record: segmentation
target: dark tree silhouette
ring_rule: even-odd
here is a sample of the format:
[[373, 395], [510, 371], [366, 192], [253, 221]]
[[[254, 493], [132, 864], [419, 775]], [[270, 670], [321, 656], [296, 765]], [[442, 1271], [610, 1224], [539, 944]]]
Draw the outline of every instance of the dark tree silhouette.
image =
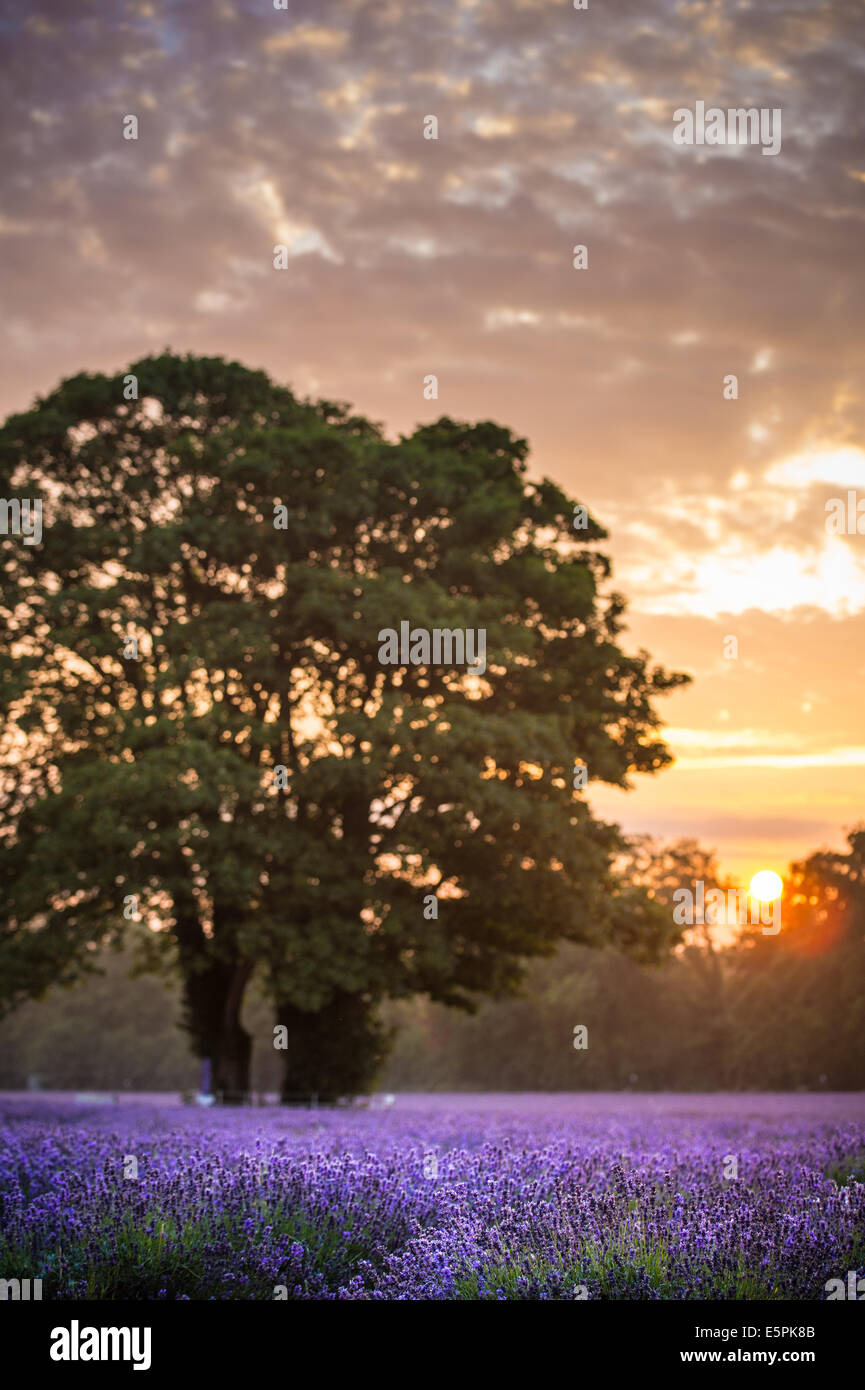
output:
[[[615, 944], [649, 957], [674, 939], [669, 912], [612, 870], [620, 834], [592, 816], [572, 769], [580, 761], [591, 779], [624, 785], [632, 772], [655, 772], [669, 762], [651, 700], [685, 681], [619, 648], [624, 600], [604, 590], [610, 565], [596, 547], [605, 533], [553, 484], [526, 478], [527, 445], [497, 425], [439, 421], [395, 442], [338, 403], [301, 401], [263, 375], [231, 362], [166, 355], [137, 362], [123, 376], [75, 376], [0, 430], [0, 481], [5, 495], [41, 496], [45, 509], [42, 545], [4, 544], [0, 697], [4, 751], [0, 950], [5, 996], [11, 1003], [85, 971], [96, 943], [122, 939], [126, 913], [150, 924], [148, 963], [178, 968], [195, 1051], [213, 1059], [215, 1088], [236, 1099], [248, 1090], [250, 1043], [239, 1016], [252, 971], [261, 969], [286, 1035], [286, 1095], [308, 1088], [330, 1095], [364, 1086], [385, 1045], [373, 1012], [378, 1000], [421, 992], [454, 1005], [513, 988], [528, 956], [551, 952], [558, 940]], [[408, 629], [484, 632], [486, 660], [474, 669], [416, 651], [381, 662], [381, 632]]]

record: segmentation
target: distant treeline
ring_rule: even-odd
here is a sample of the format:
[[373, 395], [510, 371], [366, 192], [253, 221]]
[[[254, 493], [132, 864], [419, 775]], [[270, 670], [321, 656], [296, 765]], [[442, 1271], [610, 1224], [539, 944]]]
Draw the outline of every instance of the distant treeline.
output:
[[[632, 1088], [641, 1090], [804, 1089], [855, 1090], [865, 1088], [865, 936], [852, 915], [796, 921], [777, 937], [750, 930], [731, 948], [716, 950], [707, 932], [659, 967], [641, 966], [617, 953], [565, 944], [554, 957], [531, 964], [521, 998], [484, 1003], [473, 1017], [420, 999], [385, 1005], [384, 1020], [396, 1028], [395, 1046], [379, 1084], [383, 1090], [563, 1090]], [[200, 1076], [181, 1027], [178, 989], [151, 976], [130, 978], [131, 957], [117, 952], [99, 961], [104, 972], [69, 991], [53, 990], [44, 1001], [24, 1005], [0, 1025], [0, 1088], [21, 1088], [34, 1076], [42, 1088], [180, 1090], [196, 1088]], [[279, 1090], [281, 1054], [274, 1050], [272, 1008], [254, 989], [243, 1020], [254, 1041], [253, 1086], [259, 1092]], [[586, 1027], [588, 1047], [574, 1049], [574, 1028]]]
[[[565, 945], [552, 960], [532, 964], [524, 998], [485, 1004], [473, 1018], [421, 1001], [391, 1006], [390, 1017], [402, 1025], [387, 1073], [391, 1090], [458, 1089], [500, 1090], [777, 1090], [794, 1089], [858, 1090], [865, 1088], [865, 940], [844, 939], [826, 950], [820, 939], [804, 933], [788, 937], [752, 937], [723, 952], [691, 946], [661, 968], [642, 967], [618, 954]], [[574, 1028], [581, 1024], [588, 1029], [587, 1049], [574, 1050]]]

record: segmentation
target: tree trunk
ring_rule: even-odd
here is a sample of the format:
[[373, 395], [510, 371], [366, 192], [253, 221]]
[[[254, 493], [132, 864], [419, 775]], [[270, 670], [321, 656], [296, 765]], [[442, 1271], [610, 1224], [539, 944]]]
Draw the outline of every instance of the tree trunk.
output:
[[332, 1103], [344, 1097], [370, 1090], [376, 1073], [388, 1053], [391, 1036], [375, 1016], [373, 1002], [362, 996], [338, 993], [327, 1006], [315, 1012], [307, 1012], [283, 1001], [276, 1007], [276, 1020], [287, 1032], [281, 1100], [285, 1104], [301, 1104], [313, 1102]]
[[251, 1038], [239, 1021], [245, 987], [253, 968], [252, 963], [235, 959], [229, 962], [213, 961], [203, 969], [193, 970], [186, 974], [184, 987], [185, 1024], [192, 1037], [195, 1051], [199, 1057], [211, 1059], [211, 1085], [213, 1091], [224, 1104], [243, 1104], [250, 1094]]

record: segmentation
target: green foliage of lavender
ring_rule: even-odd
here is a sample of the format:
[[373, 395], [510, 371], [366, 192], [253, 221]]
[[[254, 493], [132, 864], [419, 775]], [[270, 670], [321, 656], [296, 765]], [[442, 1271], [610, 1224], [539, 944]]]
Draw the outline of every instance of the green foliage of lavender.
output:
[[[0, 1275], [44, 1280], [44, 1299], [514, 1299], [821, 1299], [827, 1280], [865, 1271], [865, 1118], [860, 1098], [848, 1097], [836, 1117], [816, 1117], [804, 1099], [786, 1101], [785, 1113], [758, 1119], [728, 1097], [713, 1098], [714, 1112], [687, 1115], [645, 1107], [582, 1113], [576, 1097], [450, 1098], [401, 1100], [393, 1109], [193, 1111], [129, 1104], [108, 1110], [21, 1100], [9, 1103], [0, 1135]], [[738, 1176], [727, 1178], [733, 1154]]]

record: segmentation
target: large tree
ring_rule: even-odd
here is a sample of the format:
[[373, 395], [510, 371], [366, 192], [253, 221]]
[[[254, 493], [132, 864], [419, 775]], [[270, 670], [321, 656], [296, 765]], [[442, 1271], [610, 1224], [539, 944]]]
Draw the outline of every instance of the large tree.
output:
[[[167, 355], [136, 362], [124, 375], [77, 375], [0, 429], [0, 486], [4, 494], [44, 500], [42, 544], [7, 538], [2, 549], [4, 654], [0, 660], [4, 830], [0, 844], [0, 949], [6, 998], [13, 1002], [85, 971], [98, 941], [119, 940], [135, 908], [151, 927], [152, 957], [178, 966], [195, 1051], [214, 1060], [214, 1086], [231, 1096], [247, 1089], [250, 1041], [239, 1021], [244, 990], [254, 969], [262, 969], [287, 1041], [285, 1094], [315, 1088], [326, 1096], [363, 1083], [384, 1045], [373, 1014], [378, 1000], [422, 991], [456, 1005], [515, 987], [525, 957], [551, 951], [558, 939], [615, 944], [649, 957], [674, 936], [669, 911], [614, 873], [619, 831], [594, 819], [573, 771], [616, 785], [668, 763], [652, 699], [684, 681], [619, 648], [624, 600], [606, 588], [610, 565], [596, 547], [606, 533], [552, 482], [527, 479], [527, 445], [501, 426], [440, 420], [395, 441], [335, 402], [308, 402], [234, 362]], [[486, 633], [485, 669], [433, 662], [420, 648], [383, 664], [380, 632], [408, 627]]]

